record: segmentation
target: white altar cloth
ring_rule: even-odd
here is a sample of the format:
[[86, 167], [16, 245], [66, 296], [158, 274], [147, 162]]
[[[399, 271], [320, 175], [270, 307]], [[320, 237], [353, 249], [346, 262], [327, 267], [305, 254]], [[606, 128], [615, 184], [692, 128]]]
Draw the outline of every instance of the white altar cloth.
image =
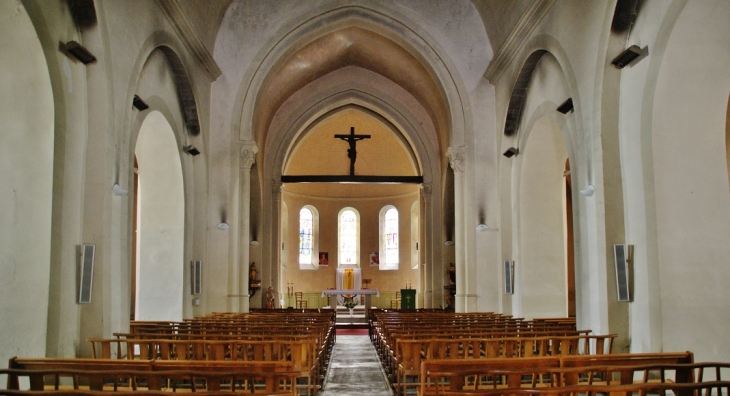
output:
[[375, 294], [379, 298], [379, 291], [376, 289], [327, 289], [322, 291], [321, 297], [324, 297], [326, 295], [341, 295], [345, 294], [360, 295], [371, 295]]
[[376, 289], [327, 289], [322, 291], [322, 298], [326, 295], [336, 295], [340, 296], [344, 294], [358, 296], [356, 295], [365, 295], [365, 319], [369, 318], [369, 312], [371, 308], [371, 296], [375, 295], [379, 298], [379, 291]]

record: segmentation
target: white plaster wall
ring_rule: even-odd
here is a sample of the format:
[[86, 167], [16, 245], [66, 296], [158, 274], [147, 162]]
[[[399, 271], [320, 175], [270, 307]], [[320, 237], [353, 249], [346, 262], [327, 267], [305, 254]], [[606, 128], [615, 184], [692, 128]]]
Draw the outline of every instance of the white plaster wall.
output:
[[0, 122], [3, 126], [0, 135], [0, 197], [0, 335], [0, 361], [5, 362], [14, 355], [45, 356], [49, 286], [51, 237], [51, 216], [54, 146], [54, 104], [49, 73], [39, 39], [23, 6], [17, 1], [2, 1], [0, 7], [0, 67]]
[[730, 267], [726, 264], [730, 253], [730, 196], [727, 183], [727, 153], [724, 145], [730, 77], [730, 2], [709, 1], [688, 1], [676, 22], [663, 57], [658, 77], [654, 104], [651, 115], [656, 197], [658, 256], [661, 286], [663, 342], [664, 350], [692, 350], [697, 361], [724, 360], [730, 353], [730, 345], [724, 331], [730, 317]]
[[182, 173], [179, 154], [173, 132], [168, 122], [161, 113], [155, 111], [148, 115], [140, 130], [135, 151], [139, 166], [139, 217], [140, 221], [138, 234], [139, 260], [137, 270], [137, 320], [163, 320], [178, 321], [182, 320], [184, 221], [185, 217]]
[[560, 131], [555, 121], [546, 116], [538, 120], [529, 132], [529, 138], [521, 154], [520, 194], [519, 201], [520, 223], [520, 259], [516, 264], [516, 280], [519, 284], [518, 290], [522, 297], [522, 314], [525, 318], [544, 317], [567, 317], [566, 292], [566, 272], [564, 215], [564, 181], [563, 172], [567, 155]]

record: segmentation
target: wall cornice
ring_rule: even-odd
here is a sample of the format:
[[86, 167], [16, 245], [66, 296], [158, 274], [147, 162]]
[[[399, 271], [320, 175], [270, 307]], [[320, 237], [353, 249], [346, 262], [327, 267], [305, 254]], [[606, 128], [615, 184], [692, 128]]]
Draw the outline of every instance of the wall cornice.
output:
[[222, 72], [194, 28], [192, 24], [183, 10], [178, 0], [156, 0], [156, 3], [172, 25], [186, 47], [200, 67], [204, 69], [213, 82], [222, 74]]
[[483, 77], [489, 81], [493, 86], [505, 71], [509, 67], [532, 33], [535, 28], [546, 14], [550, 11], [556, 0], [535, 0], [522, 16], [503, 45], [490, 63], [485, 72]]

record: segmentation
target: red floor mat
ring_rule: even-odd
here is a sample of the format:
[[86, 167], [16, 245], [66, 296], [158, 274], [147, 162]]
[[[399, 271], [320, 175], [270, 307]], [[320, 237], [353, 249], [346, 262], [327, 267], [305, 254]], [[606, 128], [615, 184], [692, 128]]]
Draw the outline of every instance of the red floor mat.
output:
[[336, 332], [337, 335], [368, 335], [368, 329], [337, 329]]

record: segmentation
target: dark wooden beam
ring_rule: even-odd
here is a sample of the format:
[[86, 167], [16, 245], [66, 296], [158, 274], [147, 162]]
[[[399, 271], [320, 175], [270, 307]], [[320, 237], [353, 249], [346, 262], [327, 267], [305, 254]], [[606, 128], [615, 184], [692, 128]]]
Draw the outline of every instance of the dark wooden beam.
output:
[[341, 176], [335, 175], [302, 175], [298, 176], [292, 175], [281, 175], [281, 183], [361, 183], [363, 184], [368, 183], [372, 184], [376, 183], [383, 184], [419, 184], [423, 183], [423, 176], [366, 176], [356, 175], [352, 176], [348, 175]]

